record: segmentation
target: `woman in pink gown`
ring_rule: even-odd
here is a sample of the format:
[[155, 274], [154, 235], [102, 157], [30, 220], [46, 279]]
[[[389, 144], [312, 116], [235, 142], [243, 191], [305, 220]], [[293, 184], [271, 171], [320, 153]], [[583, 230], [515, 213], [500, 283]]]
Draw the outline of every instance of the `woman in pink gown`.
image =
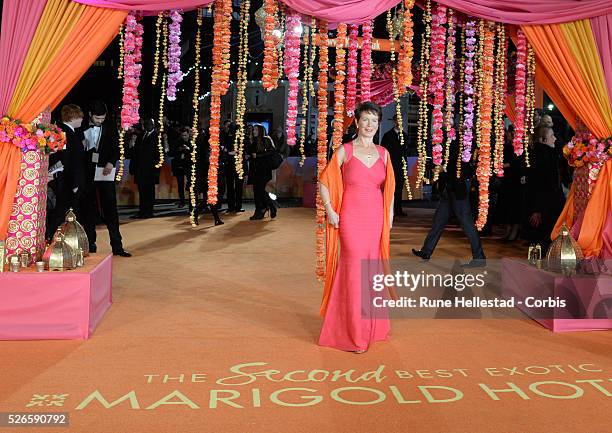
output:
[[[330, 287], [325, 296], [322, 309], [324, 321], [319, 340], [319, 345], [360, 353], [365, 352], [373, 342], [387, 339], [390, 329], [385, 310], [372, 309], [370, 291], [362, 293], [362, 274], [371, 276], [373, 272], [380, 273], [379, 259], [388, 258], [388, 241], [393, 209], [394, 176], [387, 151], [373, 143], [373, 138], [378, 129], [381, 116], [380, 106], [367, 102], [360, 105], [355, 114], [358, 137], [352, 142], [339, 147], [320, 180], [321, 196], [325, 205], [328, 221], [328, 231], [338, 230], [339, 246], [339, 258], [335, 270], [328, 267], [326, 286]], [[338, 167], [341, 181], [334, 182], [333, 177], [328, 171]], [[334, 245], [328, 234], [327, 249]], [[376, 260], [372, 266], [363, 260]], [[386, 258], [380, 246], [386, 249]], [[364, 272], [363, 266], [369, 267]]]

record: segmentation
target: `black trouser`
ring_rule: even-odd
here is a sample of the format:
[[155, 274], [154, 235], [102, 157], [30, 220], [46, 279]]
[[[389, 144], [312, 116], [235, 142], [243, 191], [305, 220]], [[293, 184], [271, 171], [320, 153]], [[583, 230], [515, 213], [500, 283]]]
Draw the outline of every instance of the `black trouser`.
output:
[[181, 204], [185, 203], [185, 176], [186, 175], [183, 174], [175, 176], [177, 181], [179, 199]]
[[47, 217], [46, 238], [50, 240], [59, 226], [64, 222], [66, 213], [71, 205], [72, 192], [68, 190], [63, 174], [59, 174], [55, 179], [51, 180], [48, 184], [48, 188], [52, 189], [55, 195], [55, 207], [47, 209]]
[[[220, 219], [217, 205], [209, 205], [207, 202], [208, 183], [206, 182], [202, 186], [195, 185], [194, 192], [196, 204], [195, 214], [196, 222], [199, 218], [199, 214], [203, 212], [206, 209], [210, 209], [215, 221], [221, 220]], [[189, 210], [191, 214], [192, 209], [191, 198], [189, 204]], [[203, 194], [203, 200], [199, 201], [201, 191]]]
[[83, 223], [90, 245], [95, 244], [97, 239], [96, 230], [96, 226], [99, 212], [108, 229], [111, 246], [113, 252], [119, 252], [123, 251], [122, 239], [119, 228], [119, 219], [117, 209], [116, 189], [114, 181], [96, 181], [93, 185], [81, 198], [81, 202], [80, 211], [83, 216]]
[[270, 197], [265, 188], [270, 179], [266, 176], [262, 177], [256, 175], [253, 181], [254, 199], [256, 207], [256, 213], [258, 210], [261, 214], [267, 209], [272, 207], [273, 203]]
[[454, 193], [445, 190], [441, 194], [440, 200], [434, 216], [432, 227], [425, 240], [421, 251], [428, 255], [432, 255], [448, 221], [451, 209], [458, 220], [463, 231], [470, 241], [473, 259], [486, 259], [482, 247], [480, 237], [475, 227], [470, 208], [469, 200], [467, 198], [457, 199]]
[[147, 183], [145, 184], [138, 184], [139, 200], [139, 214], [142, 216], [146, 216], [148, 217], [153, 216], [153, 212], [155, 200], [155, 183]]
[[398, 214], [403, 212], [402, 207], [402, 199], [403, 189], [405, 184], [405, 180], [403, 176], [396, 176], [395, 179], [396, 185], [395, 183], [394, 202], [394, 214]]
[[240, 210], [242, 207], [242, 201], [244, 180], [239, 178], [235, 168], [235, 164], [227, 164], [225, 168], [225, 174], [227, 190], [227, 197], [228, 209], [229, 211], [236, 210]]

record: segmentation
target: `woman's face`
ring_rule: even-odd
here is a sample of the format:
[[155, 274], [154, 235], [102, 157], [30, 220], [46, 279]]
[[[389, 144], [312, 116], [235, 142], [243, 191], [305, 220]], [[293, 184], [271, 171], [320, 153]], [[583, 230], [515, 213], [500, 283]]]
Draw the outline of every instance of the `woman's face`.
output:
[[258, 137], [260, 133], [260, 131], [258, 127], [254, 127], [253, 130], [253, 135], [254, 137]]
[[186, 142], [189, 141], [190, 137], [190, 133], [187, 131], [183, 131], [181, 134], [181, 136], [182, 140]]
[[360, 137], [369, 138], [373, 138], [378, 130], [379, 124], [379, 119], [377, 113], [363, 112], [358, 119], [356, 119], [357, 132]]

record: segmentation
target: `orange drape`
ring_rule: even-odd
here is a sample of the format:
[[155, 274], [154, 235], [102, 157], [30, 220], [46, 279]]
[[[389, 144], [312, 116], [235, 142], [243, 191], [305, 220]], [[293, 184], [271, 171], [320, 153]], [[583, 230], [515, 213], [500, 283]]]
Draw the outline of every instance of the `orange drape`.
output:
[[[598, 257], [603, 247], [603, 232], [609, 212], [612, 210], [612, 159], [609, 159], [601, 169], [591, 196], [585, 210], [583, 221], [577, 241], [581, 248], [585, 257]], [[551, 236], [551, 240], [558, 236], [561, 226], [564, 222], [570, 228], [577, 216], [573, 215], [573, 187], [564, 209], [556, 224]]]
[[48, 66], [45, 72], [33, 88], [29, 92], [24, 104], [17, 111], [15, 117], [29, 121], [33, 119], [48, 106], [56, 107], [113, 39], [117, 34], [120, 26], [128, 12], [87, 6], [83, 13], [56, 57]]
[[516, 112], [515, 99], [513, 95], [506, 95], [505, 100], [505, 113], [509, 120], [513, 123], [515, 122], [516, 118]]
[[581, 73], [580, 68], [564, 36], [560, 25], [543, 25], [539, 26], [521, 26], [540, 60], [571, 106], [574, 112], [579, 113], [582, 120], [589, 129], [600, 138], [611, 136], [612, 132], [608, 126], [608, 122], [600, 111], [595, 99]]
[[536, 82], [540, 84], [565, 119], [575, 131], [577, 124], [577, 117], [575, 112], [571, 107], [565, 96], [562, 94], [554, 80], [553, 81], [545, 66], [540, 60], [537, 60], [536, 73]]
[[[320, 314], [324, 316], [326, 311], [337, 266], [339, 250], [339, 230], [330, 225], [326, 224], [326, 269], [323, 298], [320, 310]], [[383, 206], [384, 210], [383, 225], [380, 247], [381, 251], [381, 260], [385, 261], [389, 259], [390, 255], [390, 230], [391, 222], [389, 218], [394, 196], [395, 184], [395, 178], [391, 162], [387, 153], [386, 171], [386, 175], [383, 192]], [[329, 192], [332, 207], [338, 212], [342, 206], [343, 183], [341, 167], [338, 161], [337, 152], [335, 152], [331, 160], [321, 174], [319, 180], [322, 184], [326, 186]]]

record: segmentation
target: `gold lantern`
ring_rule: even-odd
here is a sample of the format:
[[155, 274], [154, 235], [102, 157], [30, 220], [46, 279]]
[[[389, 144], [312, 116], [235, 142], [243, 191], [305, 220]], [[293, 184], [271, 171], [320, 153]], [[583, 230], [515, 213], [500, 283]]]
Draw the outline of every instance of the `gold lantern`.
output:
[[67, 269], [74, 269], [76, 266], [76, 260], [74, 252], [71, 246], [66, 243], [65, 240], [64, 234], [58, 229], [55, 234], [53, 240], [46, 250], [43, 256], [43, 262], [45, 262], [45, 267], [52, 271], [58, 270], [61, 271]]
[[72, 208], [67, 212], [65, 222], [61, 225], [60, 229], [64, 236], [64, 241], [73, 249], [75, 253], [81, 248], [83, 252], [83, 256], [85, 257], [89, 255], [89, 245], [88, 238], [83, 227], [77, 220]]
[[548, 270], [555, 272], [561, 272], [567, 275], [570, 275], [575, 272], [577, 267], [583, 259], [583, 254], [580, 247], [577, 242], [573, 239], [567, 226], [563, 224], [559, 235], [550, 246], [547, 255], [547, 260]]

